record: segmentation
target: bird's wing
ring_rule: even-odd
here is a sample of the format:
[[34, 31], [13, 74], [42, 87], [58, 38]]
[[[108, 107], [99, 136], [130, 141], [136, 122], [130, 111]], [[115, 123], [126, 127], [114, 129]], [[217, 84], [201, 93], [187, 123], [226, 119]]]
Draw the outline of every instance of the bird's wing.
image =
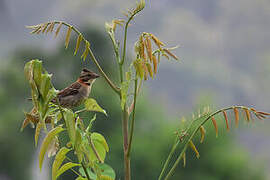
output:
[[68, 87], [60, 91], [57, 95], [59, 97], [64, 97], [77, 94], [78, 93], [80, 92], [78, 91], [81, 87], [81, 84], [77, 82], [76, 82], [72, 84]]

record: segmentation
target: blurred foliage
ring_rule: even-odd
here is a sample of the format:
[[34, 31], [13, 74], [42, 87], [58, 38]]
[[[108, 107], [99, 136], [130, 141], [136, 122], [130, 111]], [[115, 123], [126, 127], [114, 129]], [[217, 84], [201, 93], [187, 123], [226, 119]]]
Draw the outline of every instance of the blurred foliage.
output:
[[[24, 79], [23, 73], [23, 69], [25, 62], [33, 58], [38, 58], [42, 60], [45, 67], [49, 72], [53, 74], [52, 80], [56, 88], [61, 89], [77, 79], [75, 79], [83, 67], [86, 67], [97, 72], [94, 65], [88, 61], [83, 62], [79, 60], [79, 57], [73, 57], [73, 48], [70, 48], [66, 51], [62, 45], [52, 55], [41, 51], [34, 47], [17, 49], [12, 57], [6, 60], [8, 64], [1, 67], [0, 76], [0, 158], [0, 178], [3, 173], [13, 180], [26, 180], [30, 179], [30, 169], [33, 158], [37, 158], [33, 154], [35, 150], [33, 138], [33, 129], [27, 127], [22, 134], [19, 130], [23, 117], [22, 110], [26, 103], [30, 108], [25, 111], [29, 111], [31, 107], [31, 103], [24, 98], [30, 96], [30, 91], [28, 85]], [[132, 176], [137, 179], [155, 179], [159, 175], [161, 168], [163, 162], [167, 156], [174, 138], [174, 132], [179, 126], [180, 120], [165, 113], [162, 104], [152, 104], [143, 94], [138, 101], [137, 116], [135, 124], [135, 134], [131, 160], [133, 168]], [[260, 166], [253, 165], [249, 155], [246, 150], [236, 146], [233, 137], [228, 135], [220, 135], [218, 140], [216, 140], [213, 127], [211, 131], [207, 133], [206, 140], [204, 144], [197, 146], [201, 156], [200, 160], [196, 160], [196, 158], [192, 152], [187, 151], [187, 164], [186, 168], [179, 167], [172, 179], [217, 180], [227, 179], [234, 180], [254, 179], [259, 180], [265, 179], [265, 174]], [[95, 84], [90, 96], [95, 98], [107, 110], [108, 118], [102, 115], [98, 116], [93, 129], [103, 133], [110, 147], [110, 151], [107, 157], [107, 161], [115, 170], [117, 175], [116, 179], [123, 179], [118, 174], [123, 174], [122, 137], [120, 112], [117, 106], [119, 102], [118, 97], [114, 95], [108, 86], [100, 79]], [[113, 58], [113, 50], [108, 37], [103, 36], [99, 31], [86, 29], [85, 37], [91, 42], [93, 50], [105, 71], [113, 78], [111, 79], [118, 81], [118, 77], [113, 77], [115, 66]], [[71, 179], [75, 177], [72, 173], [63, 174], [62, 179]], [[89, 120], [88, 117], [93, 117], [88, 113], [84, 113], [85, 121]], [[70, 46], [75, 46], [75, 44], [70, 44]]]

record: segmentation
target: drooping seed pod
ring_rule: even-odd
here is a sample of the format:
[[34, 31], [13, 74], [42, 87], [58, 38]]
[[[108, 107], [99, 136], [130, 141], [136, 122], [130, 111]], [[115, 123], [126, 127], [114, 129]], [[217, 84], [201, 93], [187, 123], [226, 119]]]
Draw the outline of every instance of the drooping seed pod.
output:
[[244, 109], [246, 116], [247, 123], [248, 122], [250, 122], [250, 113], [248, 109], [246, 108]]
[[85, 62], [85, 60], [86, 58], [89, 53], [90, 43], [87, 41], [86, 40], [85, 49], [81, 57]]
[[169, 49], [163, 49], [163, 51], [176, 60], [178, 60], [178, 57], [172, 53]]
[[145, 39], [144, 43], [145, 41], [145, 45], [147, 52], [148, 57], [151, 63], [153, 61], [152, 54], [152, 47], [151, 42], [148, 36], [146, 36]]
[[47, 28], [50, 23], [45, 23], [43, 27], [42, 32], [43, 34], [45, 32]]
[[218, 128], [217, 123], [214, 117], [213, 115], [211, 119], [215, 129], [216, 135], [217, 138], [218, 136]]
[[57, 37], [58, 33], [59, 33], [62, 26], [62, 22], [60, 22], [57, 28], [55, 33], [55, 37]]
[[226, 111], [223, 111], [224, 119], [225, 119], [226, 127], [227, 131], [229, 131], [229, 127], [228, 118]]
[[154, 73], [157, 74], [157, 60], [155, 55], [152, 56], [153, 60]]
[[197, 158], [199, 159], [200, 157], [200, 155], [196, 147], [192, 141], [191, 139], [189, 142], [189, 144], [191, 148], [195, 153]]
[[82, 40], [82, 35], [80, 34], [77, 39], [76, 46], [74, 53], [74, 57], [76, 55], [78, 50], [80, 46], [80, 44]]
[[41, 28], [40, 24], [39, 26], [35, 27], [33, 31], [29, 32], [32, 34], [34, 34], [38, 32]]
[[139, 42], [140, 50], [140, 56], [145, 62], [146, 60], [146, 55], [144, 49], [145, 49], [145, 45], [143, 39], [143, 35], [141, 35], [140, 38]]
[[148, 69], [145, 63], [146, 62], [142, 62], [142, 64], [144, 71], [144, 80], [147, 80], [148, 78], [148, 73], [149, 75]]
[[65, 45], [66, 50], [67, 49], [69, 44], [71, 34], [72, 28], [72, 26], [69, 26], [69, 27], [66, 34]]
[[56, 22], [51, 22], [46, 32], [46, 33], [51, 32], [53, 32], [54, 27], [55, 23]]
[[166, 45], [157, 38], [157, 37], [152, 34], [151, 33], [151, 37], [154, 42], [158, 47], [160, 49], [162, 48], [160, 47]]
[[150, 63], [146, 63], [147, 69], [149, 73], [151, 78], [153, 78], [153, 73], [152, 68]]
[[200, 126], [201, 137], [200, 142], [200, 143], [204, 143], [203, 142], [205, 138], [205, 135], [206, 131], [204, 127], [202, 126]]
[[238, 107], [235, 107], [233, 108], [235, 117], [235, 124], [237, 128], [239, 125], [239, 112], [237, 108]]
[[186, 153], [184, 151], [183, 156], [183, 167], [187, 166], [186, 165]]

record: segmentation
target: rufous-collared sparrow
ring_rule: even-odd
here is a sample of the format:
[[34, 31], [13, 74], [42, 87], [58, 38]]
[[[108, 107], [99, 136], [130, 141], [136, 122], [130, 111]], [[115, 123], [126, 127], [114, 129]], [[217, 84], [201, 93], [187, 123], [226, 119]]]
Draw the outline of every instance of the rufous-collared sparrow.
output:
[[[97, 77], [98, 79], [99, 75], [85, 68], [81, 71], [80, 77], [77, 80], [77, 81], [73, 83], [69, 86], [57, 93], [57, 97], [61, 106], [67, 108], [73, 108], [80, 105], [89, 95], [91, 91], [91, 88]], [[57, 99], [55, 98], [51, 101], [55, 104], [57, 104]]]

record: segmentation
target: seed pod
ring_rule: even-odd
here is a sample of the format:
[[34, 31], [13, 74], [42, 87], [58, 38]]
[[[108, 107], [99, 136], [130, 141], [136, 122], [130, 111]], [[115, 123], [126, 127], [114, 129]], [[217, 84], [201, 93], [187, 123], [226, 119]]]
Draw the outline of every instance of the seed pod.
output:
[[80, 44], [82, 40], [82, 35], [80, 34], [77, 39], [76, 46], [74, 54], [74, 57], [76, 55], [79, 48]]
[[153, 77], [153, 73], [151, 65], [152, 64], [146, 63], [147, 69], [151, 77], [152, 79]]
[[151, 33], [151, 37], [154, 42], [159, 48], [160, 50], [162, 45], [163, 47], [164, 45], [164, 43], [160, 41], [157, 37], [152, 34]]
[[140, 48], [140, 57], [145, 61], [146, 61], [146, 57], [145, 50], [144, 52], [145, 47], [143, 39], [143, 35], [141, 35], [140, 38], [139, 42], [140, 46], [139, 44]]
[[152, 59], [153, 57], [153, 62], [154, 72], [156, 75], [157, 71], [157, 60], [155, 56], [153, 54]]
[[215, 129], [216, 135], [217, 138], [218, 136], [218, 128], [217, 123], [214, 117], [213, 115], [211, 119]]
[[45, 23], [42, 30], [42, 32], [43, 34], [50, 23]]
[[66, 50], [67, 49], [69, 44], [71, 34], [72, 28], [72, 26], [69, 26], [69, 27], [66, 34], [65, 45]]
[[229, 126], [228, 119], [226, 111], [223, 111], [224, 118], [226, 123], [226, 128], [228, 132], [229, 130]]
[[90, 43], [87, 41], [86, 40], [85, 49], [81, 57], [85, 62], [85, 60], [86, 58], [89, 53]]
[[46, 32], [46, 33], [51, 32], [53, 32], [53, 27], [54, 29], [55, 22], [52, 22], [49, 26]]
[[170, 56], [176, 60], [178, 60], [178, 57], [171, 52], [171, 51], [167, 49], [163, 49], [164, 51], [165, 52]]
[[200, 126], [201, 137], [200, 142], [201, 143], [203, 143], [205, 136], [206, 131], [204, 127], [202, 126]]
[[168, 60], [170, 59], [168, 55], [164, 53], [162, 53], [162, 56], [166, 57]]
[[247, 122], [250, 122], [250, 114], [249, 110], [245, 108], [244, 110], [246, 115]]
[[183, 156], [183, 167], [187, 166], [186, 165], [186, 153], [184, 151]]
[[191, 148], [195, 153], [197, 158], [199, 159], [200, 155], [196, 147], [192, 141], [191, 139], [189, 142], [189, 144]]
[[151, 42], [148, 36], [146, 36], [145, 40], [145, 44], [147, 52], [148, 57], [151, 63], [153, 61], [152, 56], [152, 47]]
[[269, 116], [270, 114], [270, 113], [259, 111], [256, 112], [259, 114], [263, 114], [261, 115]]
[[60, 22], [57, 28], [55, 34], [55, 36], [56, 38], [61, 28], [62, 24], [62, 22]]
[[37, 33], [41, 28], [41, 26], [36, 26], [38, 27], [35, 27], [35, 29], [29, 33], [33, 34]]
[[237, 128], [239, 124], [239, 112], [236, 106], [235, 108], [234, 106], [233, 111], [234, 109], [235, 119], [235, 124]]

